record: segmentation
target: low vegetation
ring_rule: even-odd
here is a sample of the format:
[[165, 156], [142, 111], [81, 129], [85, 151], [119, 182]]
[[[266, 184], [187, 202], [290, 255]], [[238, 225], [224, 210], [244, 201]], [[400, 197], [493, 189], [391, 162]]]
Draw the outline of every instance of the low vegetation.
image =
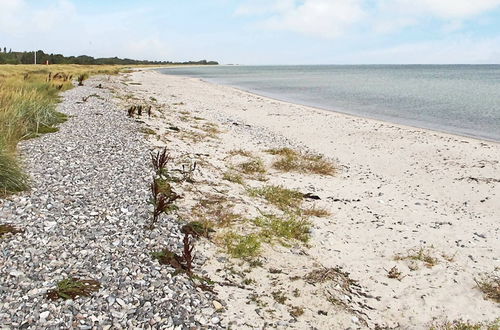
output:
[[442, 323], [435, 322], [430, 326], [430, 330], [500, 330], [500, 318], [499, 318], [491, 322], [474, 322], [459, 320], [440, 322]]
[[254, 188], [248, 189], [248, 193], [253, 197], [261, 197], [263, 198], [280, 209], [285, 211], [290, 209], [297, 208], [302, 204], [303, 198], [303, 194], [298, 191], [289, 189], [279, 186], [269, 185], [271, 186], [265, 186], [261, 188]]
[[24, 173], [16, 155], [17, 143], [23, 139], [35, 137], [40, 134], [58, 131], [54, 126], [66, 120], [65, 116], [56, 111], [56, 105], [59, 101], [59, 92], [69, 89], [73, 86], [72, 80], [81, 75], [88, 76], [94, 74], [117, 74], [122, 67], [110, 66], [88, 66], [66, 65], [43, 66], [23, 65], [2, 65], [0, 69], [0, 194], [4, 195], [25, 190], [29, 186], [28, 178]]
[[406, 255], [402, 255], [400, 254], [395, 256], [394, 259], [397, 260], [410, 260], [419, 261], [423, 262], [426, 266], [426, 267], [430, 268], [438, 264], [439, 260], [435, 257], [433, 257], [429, 249], [421, 248], [417, 250], [412, 250], [407, 253]]
[[242, 185], [244, 184], [244, 180], [242, 176], [242, 175], [235, 171], [229, 170], [228, 171], [224, 173], [222, 178], [227, 181], [235, 183]]
[[275, 149], [269, 149], [265, 152], [278, 156], [278, 159], [273, 163], [273, 167], [281, 171], [288, 172], [292, 171], [296, 172], [326, 175], [334, 175], [336, 171], [335, 165], [320, 155], [316, 155], [297, 151], [290, 148], [279, 148]]
[[0, 238], [9, 233], [13, 234], [20, 233], [23, 231], [9, 224], [0, 224]]
[[241, 235], [231, 232], [225, 234], [222, 238], [222, 240], [228, 254], [235, 258], [240, 258], [245, 259], [255, 257], [259, 255], [261, 251], [261, 239], [258, 234]]
[[484, 275], [479, 279], [474, 279], [478, 287], [483, 293], [485, 298], [492, 300], [500, 304], [500, 276], [494, 276], [496, 275], [488, 276]]
[[192, 208], [188, 216], [201, 223], [216, 227], [227, 227], [242, 219], [241, 215], [233, 211], [234, 204], [226, 197], [221, 195], [212, 195], [210, 194], [199, 200], [197, 204]]
[[238, 165], [238, 169], [243, 173], [248, 175], [257, 174], [264, 174], [266, 173], [266, 169], [262, 159], [255, 157], [252, 158]]
[[294, 239], [303, 242], [307, 242], [310, 237], [310, 232], [311, 224], [307, 219], [299, 217], [293, 214], [285, 214], [284, 216], [266, 215], [253, 219], [254, 224], [262, 229], [259, 236], [266, 241], [271, 242], [275, 239], [279, 239], [282, 244], [286, 245], [288, 240]]
[[47, 297], [52, 300], [63, 299], [74, 299], [81, 296], [90, 296], [94, 292], [98, 291], [101, 287], [100, 283], [95, 280], [72, 278], [67, 278], [57, 283], [57, 288], [47, 291]]

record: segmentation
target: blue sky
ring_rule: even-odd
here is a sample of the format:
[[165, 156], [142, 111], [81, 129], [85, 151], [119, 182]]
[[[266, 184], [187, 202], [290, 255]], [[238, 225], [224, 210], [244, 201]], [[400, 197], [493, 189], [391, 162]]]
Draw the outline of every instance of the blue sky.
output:
[[68, 55], [86, 54], [98, 57], [120, 56], [139, 59], [182, 60], [214, 59], [224, 63], [253, 64], [336, 64], [381, 63], [500, 63], [500, 0], [192, 0], [157, 0], [151, 1], [115, 0], [0, 0], [0, 46], [19, 50], [38, 49]]

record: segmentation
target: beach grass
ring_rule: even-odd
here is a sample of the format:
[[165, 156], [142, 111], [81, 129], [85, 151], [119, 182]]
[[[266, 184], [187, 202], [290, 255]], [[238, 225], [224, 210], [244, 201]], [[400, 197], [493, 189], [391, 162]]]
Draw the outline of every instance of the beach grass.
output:
[[265, 152], [279, 157], [273, 164], [273, 167], [278, 170], [285, 172], [293, 172], [317, 174], [331, 176], [336, 173], [336, 168], [334, 164], [320, 155], [301, 152], [288, 148], [276, 148], [265, 150]]
[[29, 185], [28, 177], [24, 172], [17, 156], [17, 144], [21, 140], [38, 136], [38, 135], [57, 131], [56, 125], [66, 120], [66, 116], [56, 111], [56, 106], [59, 101], [59, 93], [73, 87], [72, 80], [82, 76], [88, 76], [98, 74], [116, 74], [125, 66], [94, 66], [72, 65], [53, 65], [49, 66], [35, 65], [0, 65], [0, 196], [25, 190]]
[[297, 208], [301, 205], [303, 198], [303, 194], [298, 191], [279, 186], [270, 185], [259, 188], [252, 188], [248, 189], [249, 195], [253, 197], [261, 197], [277, 207], [281, 210], [285, 211], [291, 209]]

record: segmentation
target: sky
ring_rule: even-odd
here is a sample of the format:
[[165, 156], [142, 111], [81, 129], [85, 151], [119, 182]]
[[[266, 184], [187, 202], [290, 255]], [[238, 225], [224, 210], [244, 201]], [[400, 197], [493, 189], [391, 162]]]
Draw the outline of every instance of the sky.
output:
[[41, 49], [49, 53], [61, 53], [65, 55], [88, 55], [96, 57], [125, 57], [139, 59], [180, 61], [205, 59], [218, 61], [224, 64], [444, 64], [467, 63], [473, 64], [500, 63], [500, 0], [141, 0], [0, 0], [0, 46], [20, 50]]

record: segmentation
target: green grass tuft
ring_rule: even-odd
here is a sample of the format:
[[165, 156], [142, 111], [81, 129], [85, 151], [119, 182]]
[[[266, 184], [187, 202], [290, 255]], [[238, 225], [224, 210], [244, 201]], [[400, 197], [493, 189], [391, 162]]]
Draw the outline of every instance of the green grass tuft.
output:
[[301, 205], [303, 198], [303, 194], [298, 191], [285, 188], [281, 186], [271, 186], [273, 185], [260, 188], [254, 188], [248, 190], [250, 196], [255, 197], [261, 197], [265, 199], [270, 203], [276, 206], [282, 210], [287, 210], [299, 207]]
[[234, 258], [240, 258], [244, 259], [251, 258], [258, 256], [261, 250], [261, 240], [257, 234], [241, 235], [230, 232], [225, 234], [222, 238], [222, 240], [227, 252]]

